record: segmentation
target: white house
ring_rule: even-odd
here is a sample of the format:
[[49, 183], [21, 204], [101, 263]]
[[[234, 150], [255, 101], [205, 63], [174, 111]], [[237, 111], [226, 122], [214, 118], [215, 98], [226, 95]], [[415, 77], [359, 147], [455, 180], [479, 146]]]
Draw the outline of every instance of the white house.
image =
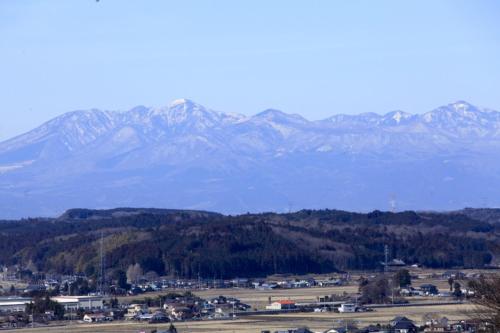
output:
[[83, 318], [83, 321], [87, 323], [93, 323], [106, 321], [110, 321], [113, 319], [110, 317], [108, 317], [101, 313], [97, 313], [99, 314], [85, 314]]
[[145, 304], [130, 304], [127, 309], [127, 313], [125, 315], [125, 319], [129, 320], [134, 319], [142, 315], [149, 313], [148, 308]]
[[284, 310], [295, 309], [296, 307], [296, 303], [290, 300], [281, 300], [271, 303], [271, 304], [266, 306], [266, 309], [269, 310]]

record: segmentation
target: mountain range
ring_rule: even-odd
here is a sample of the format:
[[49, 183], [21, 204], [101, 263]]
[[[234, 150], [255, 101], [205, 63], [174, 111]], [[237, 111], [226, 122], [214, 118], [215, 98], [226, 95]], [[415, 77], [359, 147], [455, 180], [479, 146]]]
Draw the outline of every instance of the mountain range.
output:
[[251, 212], [330, 208], [364, 211], [376, 209], [413, 210], [451, 210], [471, 206], [497, 206], [500, 195], [500, 112], [475, 106], [461, 100], [421, 114], [393, 111], [386, 114], [364, 113], [357, 115], [338, 114], [322, 120], [310, 121], [298, 115], [270, 109], [252, 116], [215, 111], [187, 99], [179, 99], [166, 107], [154, 108], [139, 106], [125, 112], [105, 111], [95, 109], [69, 112], [51, 120], [26, 133], [0, 143], [0, 218], [15, 218], [31, 216], [54, 216], [72, 207], [103, 208], [130, 206], [208, 210], [231, 214]]

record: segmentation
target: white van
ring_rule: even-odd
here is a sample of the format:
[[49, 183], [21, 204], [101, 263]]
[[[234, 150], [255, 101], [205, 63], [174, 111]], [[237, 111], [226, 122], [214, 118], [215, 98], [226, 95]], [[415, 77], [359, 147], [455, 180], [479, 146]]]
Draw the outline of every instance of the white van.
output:
[[338, 310], [341, 313], [356, 312], [357, 305], [350, 303], [342, 303]]

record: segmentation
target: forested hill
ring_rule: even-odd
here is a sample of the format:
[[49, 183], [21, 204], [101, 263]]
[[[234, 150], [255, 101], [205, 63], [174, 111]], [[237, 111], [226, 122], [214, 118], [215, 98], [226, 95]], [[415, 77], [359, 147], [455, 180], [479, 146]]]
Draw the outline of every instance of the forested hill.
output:
[[488, 208], [467, 208], [453, 213], [463, 214], [473, 219], [490, 223], [495, 224], [500, 224], [500, 209]]
[[129, 265], [139, 263], [144, 271], [154, 271], [161, 275], [168, 274], [185, 277], [246, 277], [263, 276], [276, 273], [316, 273], [352, 269], [379, 269], [384, 256], [384, 244], [389, 246], [391, 257], [401, 259], [410, 264], [416, 263], [430, 267], [483, 267], [499, 261], [500, 249], [500, 224], [476, 217], [485, 217], [484, 212], [468, 210], [451, 213], [425, 213], [409, 212], [393, 213], [376, 211], [366, 214], [332, 210], [306, 210], [285, 214], [266, 213], [231, 216], [201, 211], [121, 208], [105, 211], [74, 209], [55, 219], [29, 219], [0, 222], [0, 265], [36, 266], [39, 271], [49, 272], [94, 274], [98, 263], [99, 242], [102, 234], [105, 246], [106, 264], [109, 271], [126, 270]]

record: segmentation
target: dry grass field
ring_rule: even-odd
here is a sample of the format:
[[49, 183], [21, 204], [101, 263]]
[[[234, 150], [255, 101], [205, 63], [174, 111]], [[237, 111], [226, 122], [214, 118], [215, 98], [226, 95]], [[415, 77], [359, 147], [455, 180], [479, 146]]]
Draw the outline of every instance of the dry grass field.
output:
[[[319, 287], [300, 289], [284, 289], [266, 290], [244, 289], [218, 289], [196, 290], [190, 290], [198, 296], [207, 299], [221, 295], [235, 297], [257, 309], [263, 309], [268, 302], [270, 296], [272, 301], [283, 299], [290, 299], [296, 302], [311, 302], [316, 301], [318, 297], [329, 295], [340, 295], [344, 293], [352, 294], [358, 292], [358, 287], [355, 281], [361, 276], [370, 276], [374, 272], [357, 272], [352, 274], [352, 281], [351, 285], [330, 287]], [[413, 280], [413, 285], [417, 287], [421, 285], [430, 283], [436, 285], [441, 291], [445, 291], [449, 289], [449, 285], [446, 279], [433, 277], [444, 272], [444, 270], [415, 269], [411, 269], [411, 274], [420, 278]], [[129, 303], [135, 300], [139, 300], [145, 297], [154, 297], [165, 294], [169, 292], [177, 292], [181, 293], [187, 291], [186, 289], [171, 289], [158, 292], [150, 293], [143, 295], [118, 297], [119, 301], [123, 303]], [[493, 271], [468, 270], [461, 270], [465, 273], [477, 273], [481, 272], [489, 274]], [[436, 298], [419, 298], [414, 301], [436, 300]], [[316, 278], [324, 278], [328, 276], [313, 276]]]
[[13, 284], [15, 288], [24, 288], [28, 285], [26, 283], [16, 282], [4, 281], [0, 281], [0, 288], [1, 286], [4, 290], [8, 290], [10, 289]]
[[335, 294], [340, 295], [344, 293], [357, 293], [358, 287], [354, 285], [351, 286], [327, 287], [323, 288], [319, 287], [300, 289], [279, 289], [273, 290], [231, 289], [226, 292], [226, 290], [206, 290], [199, 292], [194, 292], [199, 296], [203, 298], [209, 298], [219, 296], [221, 293], [225, 296], [235, 297], [257, 309], [263, 309], [268, 304], [269, 298], [273, 301], [284, 299], [289, 299], [299, 303], [304, 302], [316, 302], [318, 297]]

